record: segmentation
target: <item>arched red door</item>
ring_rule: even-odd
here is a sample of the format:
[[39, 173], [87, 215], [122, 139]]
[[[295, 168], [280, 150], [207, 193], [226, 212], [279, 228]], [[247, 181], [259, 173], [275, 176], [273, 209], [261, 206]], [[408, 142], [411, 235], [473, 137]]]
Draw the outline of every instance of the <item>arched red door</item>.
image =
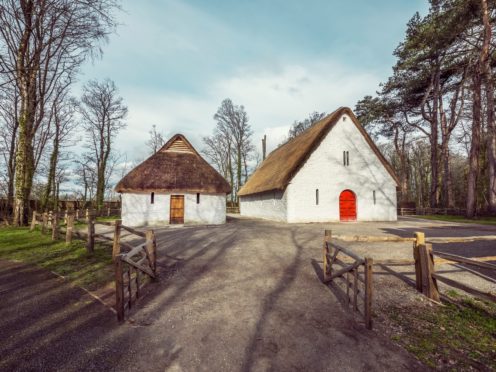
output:
[[357, 216], [356, 209], [356, 196], [354, 192], [350, 190], [345, 190], [341, 192], [339, 200], [340, 214], [340, 221], [356, 221]]

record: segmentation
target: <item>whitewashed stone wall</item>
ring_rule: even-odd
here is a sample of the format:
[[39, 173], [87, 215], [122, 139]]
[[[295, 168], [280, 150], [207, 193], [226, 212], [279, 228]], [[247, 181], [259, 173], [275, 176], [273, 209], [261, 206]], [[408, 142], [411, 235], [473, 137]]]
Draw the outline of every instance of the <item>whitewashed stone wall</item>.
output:
[[[153, 205], [151, 202], [151, 193], [122, 193], [122, 224], [129, 226], [153, 226], [168, 225], [170, 218], [170, 198], [171, 194], [159, 193], [155, 193]], [[184, 215], [185, 224], [222, 224], [226, 222], [226, 199], [225, 194], [200, 194], [200, 203], [196, 204], [196, 193], [183, 193], [185, 194], [174, 193], [174, 195], [184, 195], [185, 210]]]
[[[348, 189], [353, 191], [356, 195], [358, 221], [393, 221], [397, 220], [396, 191], [396, 183], [375, 154], [348, 115], [343, 115], [291, 181], [287, 188], [288, 202], [287, 218], [288, 222], [318, 222], [339, 221], [339, 196], [342, 191]], [[343, 151], [349, 151], [349, 166], [343, 166]], [[316, 206], [316, 189], [319, 189], [319, 204]], [[373, 194], [375, 189], [376, 200], [374, 205]]]
[[268, 192], [252, 195], [240, 197], [240, 214], [243, 216], [247, 216], [272, 220], [279, 221], [287, 221], [287, 200], [286, 193], [280, 191]]
[[[342, 191], [348, 189], [353, 191], [356, 195], [358, 221], [397, 221], [396, 198], [396, 183], [375, 154], [348, 115], [343, 115], [291, 181], [284, 193], [280, 192], [276, 196], [273, 192], [241, 197], [240, 202], [241, 215], [290, 222], [326, 222], [339, 221], [339, 196]], [[343, 166], [343, 151], [349, 151], [349, 166]], [[319, 189], [319, 204], [316, 204], [316, 189]], [[373, 197], [374, 191], [376, 196], [375, 201]]]

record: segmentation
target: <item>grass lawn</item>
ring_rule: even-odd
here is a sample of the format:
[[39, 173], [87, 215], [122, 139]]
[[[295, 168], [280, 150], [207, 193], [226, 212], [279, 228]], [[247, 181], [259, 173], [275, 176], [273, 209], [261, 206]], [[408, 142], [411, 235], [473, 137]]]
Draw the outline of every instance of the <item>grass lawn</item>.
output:
[[89, 290], [94, 290], [105, 285], [113, 280], [113, 270], [111, 252], [111, 247], [100, 243], [95, 243], [95, 250], [93, 254], [89, 255], [86, 250], [84, 241], [74, 240], [70, 245], [66, 245], [64, 241], [52, 241], [50, 235], [43, 235], [38, 228], [30, 233], [29, 228], [7, 228], [0, 228], [0, 259], [13, 260], [34, 264], [52, 271], [65, 277], [73, 283]]
[[426, 364], [432, 368], [446, 370], [496, 370], [496, 304], [475, 300], [469, 297], [459, 295], [456, 291], [452, 290], [448, 294], [453, 303], [447, 303], [442, 307], [428, 307], [414, 313], [400, 309], [392, 309], [390, 316], [398, 331], [392, 334], [391, 338], [400, 344]]
[[445, 215], [424, 215], [420, 216], [412, 216], [410, 217], [419, 218], [432, 220], [452, 222], [466, 223], [470, 223], [488, 225], [496, 225], [496, 217], [483, 217], [479, 218], [469, 219], [463, 216]]

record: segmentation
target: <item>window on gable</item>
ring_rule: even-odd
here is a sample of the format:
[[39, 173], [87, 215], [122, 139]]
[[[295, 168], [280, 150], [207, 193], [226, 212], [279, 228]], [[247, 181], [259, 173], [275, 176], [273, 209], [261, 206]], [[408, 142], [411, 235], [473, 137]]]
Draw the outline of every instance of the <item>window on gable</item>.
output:
[[316, 202], [316, 205], [319, 205], [319, 189], [316, 189], [315, 197], [316, 199], [315, 198]]
[[154, 192], [152, 192], [151, 195], [151, 199], [150, 200], [151, 204], [154, 204], [154, 195], [155, 197]]
[[196, 196], [196, 203], [199, 204], [200, 204], [200, 193], [197, 193]]
[[349, 166], [349, 151], [343, 151], [343, 165], [345, 166]]
[[377, 191], [373, 190], [373, 200], [374, 206], [376, 203], [376, 192]]

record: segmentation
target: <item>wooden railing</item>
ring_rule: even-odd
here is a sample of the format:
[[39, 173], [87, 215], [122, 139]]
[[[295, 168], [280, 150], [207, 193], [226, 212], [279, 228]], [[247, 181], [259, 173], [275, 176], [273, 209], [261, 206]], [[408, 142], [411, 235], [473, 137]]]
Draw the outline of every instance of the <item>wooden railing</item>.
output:
[[[44, 235], [50, 230], [52, 235], [52, 240], [58, 240], [61, 234], [65, 234], [65, 238], [67, 245], [72, 242], [73, 237], [86, 241], [86, 248], [89, 253], [94, 252], [95, 239], [113, 242], [113, 238], [109, 237], [104, 234], [99, 234], [95, 232], [95, 225], [100, 225], [111, 226], [115, 225], [115, 221], [96, 221], [96, 211], [87, 209], [83, 214], [80, 210], [73, 211], [69, 210], [63, 213], [53, 212], [45, 212], [41, 213], [34, 211], [31, 222], [31, 230], [35, 229], [36, 225], [41, 225], [41, 231]], [[75, 231], [74, 226], [77, 221], [87, 224], [86, 231]]]
[[402, 216], [423, 215], [453, 215], [462, 216], [466, 214], [466, 210], [459, 208], [426, 208], [419, 207], [415, 208], [398, 208], [397, 211], [398, 215]]
[[226, 207], [226, 213], [235, 214], [239, 214], [240, 212], [240, 208], [238, 207]]
[[[491, 301], [496, 302], [496, 291], [489, 292], [478, 289], [461, 282], [436, 273], [435, 265], [449, 263], [469, 265], [480, 268], [492, 270], [496, 273], [496, 265], [486, 261], [496, 261], [496, 257], [480, 257], [475, 259], [447, 253], [433, 251], [431, 243], [425, 243], [425, 234], [417, 231], [416, 235], [421, 237], [419, 243], [414, 246], [414, 254], [416, 278], [416, 288], [427, 297], [435, 301], [439, 301], [440, 294], [437, 282], [438, 280], [450, 286], [464, 291], [476, 297]], [[476, 271], [470, 269], [463, 266], [457, 265], [457, 267], [465, 270], [482, 278], [494, 283], [494, 279], [486, 276]], [[472, 237], [468, 237], [468, 242], [474, 241]], [[464, 238], [457, 238], [458, 243]]]
[[372, 300], [373, 260], [369, 257], [362, 258], [351, 251], [345, 248], [335, 244], [331, 240], [331, 230], [325, 230], [323, 249], [323, 261], [324, 283], [331, 283], [336, 280], [342, 281], [346, 288], [346, 302], [348, 306], [352, 306], [353, 310], [363, 316], [366, 328], [372, 329]]
[[[142, 232], [126, 226], [122, 225], [119, 219], [115, 224], [113, 251], [113, 256], [115, 268], [116, 304], [117, 317], [119, 322], [124, 321], [126, 311], [130, 310], [135, 302], [140, 298], [143, 287], [151, 280], [156, 280], [157, 276], [156, 264], [157, 250], [155, 235], [153, 230], [149, 230]], [[121, 241], [120, 236], [123, 229], [135, 235], [139, 238], [145, 238], [145, 242], [135, 246], [130, 245]], [[127, 249], [127, 253], [121, 253], [121, 249]]]

